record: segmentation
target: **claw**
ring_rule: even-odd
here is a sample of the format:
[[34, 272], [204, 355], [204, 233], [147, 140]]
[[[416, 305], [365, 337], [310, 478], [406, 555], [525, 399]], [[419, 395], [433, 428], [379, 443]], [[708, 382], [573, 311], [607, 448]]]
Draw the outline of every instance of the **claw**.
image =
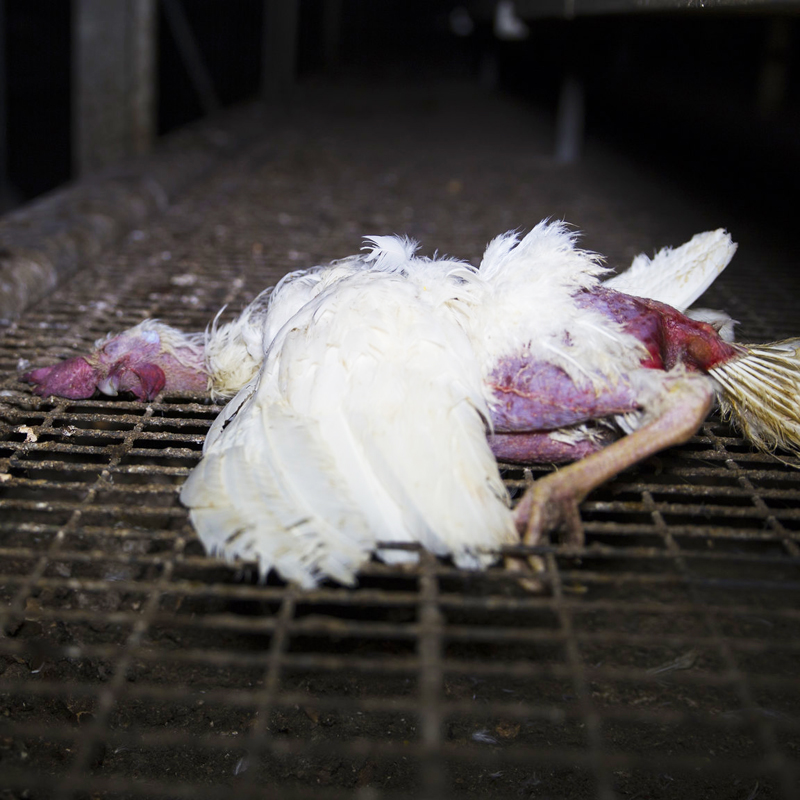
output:
[[[558, 479], [558, 472], [553, 475], [539, 479], [525, 494], [514, 511], [515, 520], [521, 543], [528, 546], [536, 546], [546, 539], [548, 533], [559, 533], [562, 542], [573, 547], [582, 547], [585, 539], [579, 511], [579, 503], [582, 498], [576, 495], [568, 485]], [[541, 556], [532, 555], [527, 558], [527, 567], [534, 576], [544, 571], [545, 566]], [[520, 581], [524, 587], [530, 591], [540, 591], [542, 587], [541, 581], [534, 577], [529, 577]]]
[[533, 594], [539, 594], [545, 591], [545, 583], [539, 576], [546, 572], [546, 564], [540, 556], [532, 555], [526, 559], [510, 556], [506, 557], [504, 563], [507, 571], [518, 576], [516, 581], [524, 590]]

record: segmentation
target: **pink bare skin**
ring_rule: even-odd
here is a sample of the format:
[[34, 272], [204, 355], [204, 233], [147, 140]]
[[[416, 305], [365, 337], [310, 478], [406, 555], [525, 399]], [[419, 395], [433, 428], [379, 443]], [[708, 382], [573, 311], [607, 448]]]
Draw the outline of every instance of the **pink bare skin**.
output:
[[[560, 463], [577, 460], [606, 446], [609, 438], [603, 433], [596, 444], [588, 441], [573, 446], [550, 438], [550, 432], [640, 409], [639, 399], [633, 386], [626, 380], [608, 383], [598, 392], [595, 384], [576, 385], [562, 369], [550, 363], [534, 361], [520, 357], [504, 359], [495, 368], [489, 380], [494, 396], [492, 419], [494, 435], [489, 438], [493, 451], [499, 459], [521, 463]], [[680, 364], [689, 372], [703, 372], [741, 353], [737, 346], [723, 341], [713, 326], [690, 319], [670, 306], [650, 300], [628, 296], [612, 290], [600, 288], [578, 295], [578, 302], [613, 319], [645, 345], [649, 356], [640, 363], [642, 368], [665, 372]]]
[[91, 398], [97, 391], [112, 396], [122, 393], [131, 393], [139, 401], [151, 401], [161, 392], [202, 392], [208, 389], [208, 376], [203, 365], [202, 348], [188, 342], [183, 335], [157, 322], [144, 326], [140, 325], [104, 341], [90, 354], [30, 371], [21, 376], [22, 381], [32, 384], [34, 393], [44, 397], [52, 395], [74, 399]]
[[[690, 319], [670, 306], [601, 288], [578, 296], [579, 302], [614, 319], [644, 344], [648, 354], [640, 366], [663, 373], [666, 393], [655, 417], [635, 432], [614, 442], [611, 430], [600, 429], [598, 438], [569, 444], [551, 436], [555, 431], [638, 409], [637, 398], [631, 385], [624, 379], [597, 393], [593, 387], [576, 386], [564, 371], [550, 364], [510, 359], [498, 365], [490, 379], [497, 403], [493, 412], [495, 434], [489, 438], [493, 452], [499, 459], [521, 463], [575, 463], [536, 481], [515, 507], [515, 517], [523, 544], [538, 545], [546, 533], [559, 531], [567, 544], [581, 547], [585, 539], [577, 505], [596, 487], [633, 464], [661, 450], [685, 441], [696, 432], [713, 404], [713, 388], [699, 375], [742, 352], [737, 346], [723, 341], [713, 326]], [[534, 574], [543, 571], [543, 562], [537, 557], [527, 559]], [[685, 368], [684, 374], [666, 374], [679, 364]], [[519, 570], [519, 563], [508, 559], [509, 568]], [[529, 588], [539, 588], [535, 580], [526, 579]]]

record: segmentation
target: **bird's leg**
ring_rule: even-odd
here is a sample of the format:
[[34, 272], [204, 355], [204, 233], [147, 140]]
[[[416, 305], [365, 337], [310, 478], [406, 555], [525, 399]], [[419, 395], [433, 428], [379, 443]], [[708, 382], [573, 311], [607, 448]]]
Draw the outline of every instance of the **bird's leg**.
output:
[[[516, 524], [523, 544], [534, 546], [549, 532], [560, 532], [564, 543], [576, 546], [583, 545], [584, 537], [578, 505], [591, 491], [626, 468], [668, 447], [684, 442], [694, 434], [707, 416], [713, 401], [713, 391], [711, 381], [703, 375], [682, 374], [669, 378], [664, 394], [660, 395], [657, 407], [652, 408], [650, 415], [656, 417], [639, 429], [585, 458], [536, 481], [525, 493], [515, 509]], [[541, 561], [537, 559], [530, 564], [534, 571], [541, 571]]]

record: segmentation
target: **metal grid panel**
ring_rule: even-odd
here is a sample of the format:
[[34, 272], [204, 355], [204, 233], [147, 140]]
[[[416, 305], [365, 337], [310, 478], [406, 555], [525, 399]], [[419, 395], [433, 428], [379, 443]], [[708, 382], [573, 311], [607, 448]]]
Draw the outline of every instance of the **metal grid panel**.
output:
[[[546, 562], [543, 593], [531, 594], [499, 566], [482, 573], [465, 572], [423, 553], [414, 569], [368, 564], [355, 591], [328, 585], [307, 593], [273, 580], [259, 585], [251, 568], [232, 569], [204, 555], [177, 500], [178, 488], [197, 459], [217, 406], [193, 396], [161, 396], [153, 402], [37, 400], [12, 380], [20, 357], [41, 363], [82, 350], [96, 337], [153, 315], [198, 330], [224, 302], [237, 307], [288, 268], [353, 251], [355, 234], [375, 229], [375, 193], [390, 226], [404, 217], [412, 228], [477, 250], [521, 201], [535, 212], [559, 193], [571, 198], [567, 216], [588, 218], [622, 253], [631, 231], [614, 226], [602, 170], [554, 174], [547, 162], [518, 160], [501, 173], [487, 157], [461, 162], [475, 142], [428, 141], [405, 162], [386, 168], [397, 122], [388, 114], [377, 121], [380, 146], [355, 137], [362, 119], [326, 118], [328, 140], [314, 151], [313, 116], [287, 128], [220, 169], [147, 231], [133, 232], [125, 246], [6, 330], [0, 344], [3, 386], [0, 437], [0, 746], [0, 798], [210, 798], [236, 796], [403, 798], [794, 798], [800, 789], [800, 579], [800, 472], [752, 450], [725, 425], [712, 419], [691, 442], [628, 471], [584, 503], [587, 546], [578, 552], [555, 546], [538, 547]], [[738, 288], [746, 273], [735, 271], [716, 292], [752, 335], [779, 335], [792, 318], [780, 314], [782, 290], [790, 276], [766, 279], [745, 296]], [[458, 205], [459, 182], [483, 187], [486, 214]], [[508, 485], [518, 492], [536, 472], [507, 469]], [[662, 215], [651, 229], [638, 222], [641, 235], [661, 236]], [[635, 203], [637, 183], [628, 175], [626, 189]], [[517, 111], [505, 109], [509, 129]]]

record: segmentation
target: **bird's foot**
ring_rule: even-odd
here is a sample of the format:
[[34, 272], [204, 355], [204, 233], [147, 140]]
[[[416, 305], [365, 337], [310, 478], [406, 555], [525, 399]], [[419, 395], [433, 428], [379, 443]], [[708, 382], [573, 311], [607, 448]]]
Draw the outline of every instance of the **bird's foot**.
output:
[[583, 499], [582, 493], [576, 493], [568, 480], [564, 480], [561, 472], [555, 472], [536, 481], [526, 492], [514, 511], [516, 525], [522, 544], [536, 547], [548, 533], [559, 533], [562, 541], [566, 544], [578, 547], [582, 546], [584, 541], [583, 529], [577, 504]]
[[[584, 534], [578, 507], [583, 495], [576, 493], [568, 478], [564, 479], [562, 472], [556, 472], [536, 481], [525, 493], [514, 510], [515, 521], [522, 545], [537, 546], [552, 533], [558, 533], [562, 542], [572, 547], [581, 547], [584, 542]], [[543, 583], [537, 576], [546, 570], [545, 561], [538, 555], [530, 555], [523, 562], [516, 558], [506, 558], [506, 568], [513, 572], [525, 572], [520, 578], [521, 586], [530, 591], [542, 591]]]
[[[704, 419], [713, 402], [713, 386], [708, 377], [679, 373], [666, 382], [657, 407], [652, 410], [653, 419], [635, 431], [604, 448], [537, 481], [527, 489], [514, 512], [522, 545], [537, 546], [547, 534], [558, 532], [563, 543], [576, 548], [583, 547], [585, 539], [578, 506], [590, 492], [631, 465], [668, 447], [685, 441], [692, 436]], [[529, 562], [532, 570], [536, 571], [539, 560]]]
[[507, 572], [516, 576], [517, 582], [522, 589], [533, 594], [541, 594], [545, 592], [546, 584], [540, 576], [544, 574], [547, 568], [544, 559], [537, 555], [531, 555], [526, 558], [515, 556], [505, 556], [504, 565]]

